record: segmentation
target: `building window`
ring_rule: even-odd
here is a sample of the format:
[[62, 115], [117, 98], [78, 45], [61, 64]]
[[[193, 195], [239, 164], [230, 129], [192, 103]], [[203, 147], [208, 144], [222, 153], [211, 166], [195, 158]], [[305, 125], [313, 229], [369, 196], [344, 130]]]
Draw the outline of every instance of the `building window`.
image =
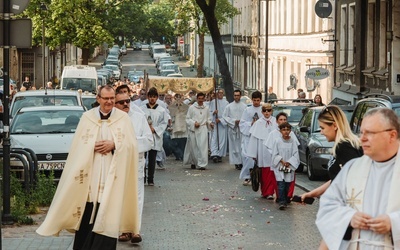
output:
[[347, 23], [347, 7], [346, 5], [342, 5], [341, 7], [340, 22], [340, 49], [339, 62], [341, 66], [346, 65], [346, 53], [347, 45], [346, 47]]
[[375, 20], [375, 2], [369, 2], [368, 6], [367, 19], [367, 46], [368, 50], [366, 52], [366, 64], [367, 68], [374, 67], [374, 60], [375, 48], [374, 35], [376, 31], [375, 28], [376, 23]]
[[354, 35], [355, 29], [354, 30], [355, 22], [355, 4], [351, 4], [349, 7], [348, 26], [348, 32], [347, 30], [348, 36], [348, 57], [347, 64], [348, 66], [352, 66], [356, 63], [354, 63], [354, 59], [355, 37], [355, 33]]

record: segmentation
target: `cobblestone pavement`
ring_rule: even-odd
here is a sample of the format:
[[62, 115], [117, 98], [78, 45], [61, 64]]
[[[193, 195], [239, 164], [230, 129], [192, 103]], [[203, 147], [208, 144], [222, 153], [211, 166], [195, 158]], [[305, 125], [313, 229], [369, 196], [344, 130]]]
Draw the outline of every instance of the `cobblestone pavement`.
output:
[[[318, 201], [312, 205], [290, 204], [287, 210], [283, 211], [278, 210], [277, 203], [261, 198], [259, 193], [252, 192], [251, 187], [244, 186], [238, 178], [239, 172], [227, 163], [228, 159], [224, 158], [223, 163], [209, 163], [209, 167], [204, 171], [190, 169], [190, 166], [184, 166], [173, 158], [167, 158], [166, 170], [156, 170], [155, 187], [145, 186], [145, 200], [142, 229], [143, 242], [139, 244], [123, 243], [118, 243], [118, 249], [210, 249], [317, 249], [320, 239], [319, 234], [314, 222], [318, 206]], [[32, 226], [22, 226], [2, 227], [2, 243], [3, 249], [72, 249], [73, 235], [67, 232], [62, 232], [59, 237], [41, 237], [34, 232], [38, 225]], [[320, 185], [321, 182], [308, 182], [303, 175], [298, 175], [297, 180], [305, 189]], [[39, 225], [44, 218], [44, 214], [34, 216]], [[296, 188], [295, 194], [301, 194], [303, 190]]]

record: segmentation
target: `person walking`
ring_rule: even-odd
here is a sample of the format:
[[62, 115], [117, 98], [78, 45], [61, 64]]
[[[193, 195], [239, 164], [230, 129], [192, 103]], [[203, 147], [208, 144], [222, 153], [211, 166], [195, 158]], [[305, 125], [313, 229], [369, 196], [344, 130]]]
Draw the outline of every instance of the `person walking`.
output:
[[222, 157], [225, 157], [226, 155], [228, 143], [227, 125], [225, 120], [221, 118], [223, 114], [226, 107], [229, 103], [224, 98], [223, 100], [224, 95], [224, 91], [220, 88], [217, 92], [217, 98], [210, 102], [209, 108], [211, 116], [212, 121], [215, 125], [215, 127], [212, 131], [210, 149], [211, 147], [211, 158], [214, 163], [222, 162]]
[[261, 188], [261, 196], [268, 199], [272, 198], [275, 191], [276, 181], [274, 177], [274, 174], [271, 170], [272, 157], [270, 152], [264, 144], [266, 140], [271, 132], [277, 130], [277, 125], [275, 117], [272, 116], [273, 111], [271, 103], [266, 103], [262, 105], [262, 112], [263, 116], [254, 123], [249, 132], [250, 133], [250, 137], [247, 150], [247, 154], [255, 160], [260, 168], [261, 172], [260, 184]]
[[315, 95], [313, 102], [318, 106], [325, 106], [325, 105], [322, 101], [322, 96], [320, 94], [316, 94], [318, 95]]
[[351, 160], [345, 164], [329, 187], [321, 197], [319, 210], [317, 215], [316, 224], [326, 244], [328, 249], [400, 249], [400, 201], [398, 193], [400, 186], [399, 178], [400, 174], [400, 129], [399, 118], [393, 110], [388, 108], [374, 108], [367, 111], [363, 118], [360, 130], [360, 138], [364, 156]]
[[[352, 159], [362, 156], [363, 152], [361, 147], [361, 143], [358, 137], [352, 133], [347, 119], [343, 111], [337, 106], [333, 105], [329, 105], [322, 110], [318, 117], [318, 121], [321, 129], [321, 134], [323, 134], [329, 142], [334, 142], [331, 159], [328, 164], [328, 173], [330, 178], [331, 179], [319, 187], [303, 194], [301, 197], [302, 201], [309, 197], [320, 197], [327, 189], [345, 164]], [[326, 249], [325, 243], [321, 241], [320, 249]]]
[[154, 88], [150, 88], [147, 94], [148, 102], [144, 105], [140, 106], [143, 111], [153, 134], [154, 146], [147, 153], [148, 162], [147, 181], [148, 186], [154, 186], [154, 177], [156, 162], [157, 152], [162, 151], [163, 149], [163, 134], [167, 126], [168, 122], [168, 118], [166, 110], [164, 108], [157, 104], [158, 97], [158, 93], [157, 89], [153, 87]]
[[285, 121], [284, 123], [280, 124], [279, 127], [282, 137], [274, 141], [272, 148], [272, 167], [274, 170], [275, 178], [277, 182], [278, 190], [278, 197], [279, 209], [284, 211], [287, 206], [287, 199], [290, 185], [294, 180], [294, 173], [300, 163], [298, 148], [296, 141], [290, 136], [291, 129], [291, 125]]
[[[132, 123], [138, 144], [138, 151], [139, 155], [138, 160], [138, 191], [139, 225], [139, 232], [140, 232], [142, 218], [144, 199], [144, 188], [145, 166], [145, 159], [144, 154], [152, 148], [154, 143], [153, 140], [153, 136], [149, 126], [146, 118], [142, 112], [130, 110], [131, 101], [129, 95], [126, 93], [122, 92], [116, 94], [115, 105], [116, 108], [123, 111], [127, 113]], [[131, 232], [126, 232], [119, 236], [118, 241], [131, 241], [131, 243], [138, 243], [142, 241], [142, 236], [138, 233], [134, 234]]]
[[[278, 125], [276, 130], [271, 131], [267, 138], [264, 142], [264, 144], [270, 152], [272, 155], [272, 150], [275, 140], [282, 138], [282, 134], [278, 126], [286, 122], [287, 122], [287, 114], [283, 112], [279, 112], [275, 117]], [[292, 198], [294, 193], [295, 183], [296, 174], [294, 174], [294, 179], [291, 183], [289, 189], [287, 198], [287, 202], [291, 202], [291, 198]], [[289, 135], [295, 142], [298, 147], [300, 144], [295, 134], [294, 134], [292, 130]], [[274, 187], [277, 200], [278, 202], [278, 193], [277, 186]], [[271, 171], [274, 172], [274, 168], [271, 168]], [[266, 198], [273, 199], [273, 197], [272, 197], [268, 197]], [[275, 178], [275, 173], [273, 176], [274, 180]], [[276, 184], [276, 179], [275, 182]]]
[[241, 132], [242, 136], [242, 144], [241, 142], [242, 153], [243, 167], [240, 173], [239, 178], [244, 180], [243, 185], [247, 186], [251, 186], [250, 175], [250, 168], [253, 168], [254, 164], [254, 161], [247, 151], [249, 145], [250, 135], [250, 130], [252, 126], [259, 118], [263, 116], [261, 110], [261, 104], [260, 106], [262, 96], [261, 92], [257, 91], [252, 93], [252, 106], [247, 107], [244, 111], [240, 120], [239, 124], [239, 128]]
[[236, 169], [241, 170], [243, 166], [242, 158], [242, 154], [241, 143], [242, 137], [239, 126], [240, 119], [243, 113], [246, 108], [246, 105], [240, 101], [241, 97], [241, 90], [234, 90], [234, 101], [227, 105], [222, 116], [227, 125], [227, 129], [229, 150], [229, 163], [235, 166]]
[[40, 235], [46, 236], [57, 235], [62, 230], [75, 231], [75, 235], [73, 249], [116, 249], [118, 233], [128, 231], [139, 234], [138, 197], [137, 183], [138, 177], [138, 146], [133, 127], [126, 113], [114, 108], [115, 93], [113, 88], [107, 85], [101, 87], [97, 96], [97, 100], [100, 106], [92, 109], [83, 114], [77, 127], [71, 146], [66, 164], [51, 205], [44, 221], [36, 231]]
[[188, 133], [186, 123], [186, 117], [189, 107], [188, 105], [184, 103], [181, 94], [175, 94], [175, 100], [169, 107], [170, 114], [172, 123], [171, 126], [172, 131], [171, 132], [171, 138], [173, 142], [174, 147], [173, 152], [177, 160], [183, 161], [183, 159]]
[[184, 160], [184, 164], [190, 164], [192, 169], [196, 169], [197, 166], [201, 170], [205, 170], [208, 164], [208, 130], [214, 129], [214, 124], [211, 122], [210, 113], [207, 107], [204, 106], [205, 93], [197, 93], [197, 102], [191, 105], [188, 110], [186, 118], [186, 122], [188, 131], [188, 137], [187, 142], [185, 147]]

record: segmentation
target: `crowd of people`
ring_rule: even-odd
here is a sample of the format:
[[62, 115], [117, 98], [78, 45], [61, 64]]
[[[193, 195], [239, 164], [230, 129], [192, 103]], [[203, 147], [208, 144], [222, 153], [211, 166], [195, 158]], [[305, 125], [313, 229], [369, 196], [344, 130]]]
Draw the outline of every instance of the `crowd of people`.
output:
[[[252, 92], [252, 106], [247, 106], [240, 102], [241, 91], [234, 91], [233, 102], [229, 103], [225, 100], [223, 90], [218, 90], [214, 95], [190, 91], [185, 98], [181, 93], [159, 93], [157, 88], [139, 89], [139, 99], [133, 100], [132, 89], [124, 83], [114, 88], [107, 86], [101, 87], [96, 98], [99, 106], [85, 113], [78, 126], [64, 171], [46, 219], [36, 232], [42, 235], [53, 235], [64, 229], [75, 231], [74, 249], [116, 249], [116, 240], [137, 243], [143, 241], [140, 232], [144, 198], [144, 185], [154, 186], [156, 179], [156, 165], [163, 170], [166, 155], [174, 155], [175, 159], [194, 169], [204, 170], [209, 167], [208, 160], [218, 164], [223, 161], [229, 149], [229, 165], [240, 171], [239, 178], [243, 180], [243, 185], [251, 185], [250, 171], [256, 163], [261, 169], [260, 186], [261, 197], [277, 201], [279, 210], [286, 210], [294, 194], [295, 171], [299, 165], [298, 142], [287, 119], [287, 113], [274, 114], [271, 103], [261, 103], [262, 94], [258, 91]], [[392, 110], [384, 108], [371, 109], [366, 113], [362, 124], [360, 139], [352, 133], [344, 113], [338, 106], [328, 105], [323, 108], [318, 118], [322, 134], [330, 141], [334, 142], [331, 159], [328, 165], [330, 180], [318, 188], [302, 195], [301, 200], [313, 197], [321, 197], [316, 223], [323, 237], [319, 249], [391, 249], [400, 249], [400, 204], [396, 195], [399, 187], [400, 164], [398, 158], [400, 126], [397, 116]], [[322, 103], [321, 97], [316, 95], [315, 102]], [[64, 200], [73, 200], [66, 205]]]

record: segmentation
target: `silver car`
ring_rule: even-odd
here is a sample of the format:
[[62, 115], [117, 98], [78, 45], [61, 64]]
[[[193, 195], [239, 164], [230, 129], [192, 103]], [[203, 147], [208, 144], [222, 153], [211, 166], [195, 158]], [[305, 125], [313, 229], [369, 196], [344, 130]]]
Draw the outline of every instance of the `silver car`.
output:
[[[66, 161], [73, 137], [81, 116], [85, 110], [83, 107], [71, 106], [45, 106], [43, 107], [26, 107], [19, 110], [16, 114], [11, 124], [10, 130], [11, 148], [29, 148], [33, 150], [38, 159], [38, 164], [37, 169], [46, 173], [53, 171], [57, 181], [60, 177]], [[15, 159], [11, 159], [11, 170], [21, 169], [21, 162]]]

